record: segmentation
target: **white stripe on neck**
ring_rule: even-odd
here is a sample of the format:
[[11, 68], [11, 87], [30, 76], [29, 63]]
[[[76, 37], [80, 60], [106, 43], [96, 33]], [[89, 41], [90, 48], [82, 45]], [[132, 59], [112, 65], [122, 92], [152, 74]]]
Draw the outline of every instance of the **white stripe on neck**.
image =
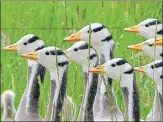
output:
[[29, 106], [30, 108], [30, 102], [29, 104], [30, 100], [30, 96], [32, 89], [33, 81], [35, 76], [37, 72], [38, 63], [29, 59], [28, 62], [28, 67], [31, 67], [31, 71], [30, 76], [28, 80], [27, 88], [26, 91], [27, 89], [26, 100], [26, 111]]

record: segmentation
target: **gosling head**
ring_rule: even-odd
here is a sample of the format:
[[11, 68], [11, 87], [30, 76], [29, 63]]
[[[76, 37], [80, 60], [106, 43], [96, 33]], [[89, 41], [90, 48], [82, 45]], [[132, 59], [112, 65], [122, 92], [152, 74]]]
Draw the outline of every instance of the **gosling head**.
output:
[[83, 41], [78, 41], [80, 42], [77, 42], [65, 51], [66, 56], [67, 56], [70, 61], [74, 61], [81, 64], [82, 65], [88, 67], [88, 60], [92, 61], [96, 61], [97, 60], [97, 56], [95, 51], [91, 45], [90, 46], [90, 56], [89, 53], [89, 46], [87, 42]]
[[[145, 55], [149, 56], [149, 57], [154, 59], [154, 58], [158, 60], [161, 60], [163, 57], [162, 46], [161, 41], [162, 43], [162, 38], [163, 37], [156, 39], [156, 43], [154, 38], [149, 39], [144, 42], [134, 45], [127, 46], [129, 47], [127, 48], [131, 49], [143, 52]], [[156, 45], [156, 46], [154, 45], [155, 43]]]
[[104, 74], [111, 78], [111, 79], [119, 81], [124, 74], [133, 75], [133, 69], [131, 65], [125, 60], [121, 58], [116, 58], [108, 61], [104, 64], [97, 67], [91, 69], [90, 72], [92, 72], [100, 74]]
[[[138, 33], [140, 35], [148, 39], [156, 37], [155, 36], [155, 34], [157, 38], [158, 37], [162, 36], [163, 32], [162, 26], [162, 22], [160, 20], [151, 18], [152, 19], [147, 19], [140, 23], [134, 26], [126, 28], [124, 28], [125, 31], [130, 32]], [[156, 28], [156, 24], [157, 26], [157, 31]]]
[[29, 59], [34, 60], [45, 67], [50, 71], [58, 70], [57, 69], [57, 68], [61, 69], [62, 67], [63, 69], [66, 68], [68, 65], [68, 59], [66, 57], [64, 52], [60, 49], [56, 47], [47, 47], [45, 48], [44, 48], [40, 50], [30, 53], [22, 54], [22, 56]]
[[17, 42], [16, 43], [9, 46], [3, 48], [4, 50], [18, 52], [20, 55], [24, 53], [28, 53], [31, 52], [44, 48], [44, 42], [37, 36], [33, 34], [28, 34], [23, 37]]
[[71, 35], [71, 36], [65, 38], [64, 41], [67, 42], [71, 42], [73, 41], [74, 42], [83, 40], [82, 41], [90, 42], [88, 41], [90, 40], [91, 45], [97, 50], [99, 49], [101, 44], [103, 44], [100, 42], [107, 42], [111, 43], [111, 47], [112, 45], [113, 47], [114, 43], [113, 39], [107, 28], [103, 25], [99, 23], [91, 23], [91, 24], [86, 26], [76, 33]]

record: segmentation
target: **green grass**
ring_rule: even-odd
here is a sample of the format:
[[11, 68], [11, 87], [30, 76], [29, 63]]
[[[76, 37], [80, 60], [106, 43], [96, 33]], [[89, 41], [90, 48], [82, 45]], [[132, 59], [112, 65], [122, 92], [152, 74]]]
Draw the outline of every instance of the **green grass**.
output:
[[[150, 62], [149, 58], [143, 55], [132, 58], [130, 58], [138, 52], [130, 50], [126, 48], [129, 45], [144, 41], [144, 38], [134, 34], [125, 32], [123, 30], [124, 27], [128, 27], [136, 24], [148, 18], [154, 18], [161, 19], [162, 11], [162, 6], [161, 2], [65, 2], [44, 2], [1, 2], [1, 25], [1, 29], [3, 33], [10, 37], [9, 41], [0, 40], [3, 45], [4, 43], [11, 44], [17, 41], [24, 35], [29, 33], [33, 33], [39, 36], [45, 42], [46, 46], [54, 46], [55, 44], [62, 49], [66, 49], [72, 45], [72, 43], [63, 43], [63, 39], [71, 33], [71, 31], [78, 30], [88, 24], [94, 22], [98, 22], [103, 24], [108, 27], [116, 43], [119, 44], [115, 50], [115, 57], [121, 57], [127, 59], [133, 66], [137, 66], [144, 65]], [[22, 95], [24, 91], [26, 85], [27, 73], [27, 60], [20, 57], [17, 53], [7, 52], [1, 50], [1, 93], [5, 90], [14, 88], [14, 90], [17, 94], [15, 104], [16, 108], [17, 108]], [[140, 102], [141, 118], [145, 119], [150, 110], [151, 109], [154, 97], [154, 91], [155, 85], [153, 81], [146, 76], [142, 77], [138, 72], [136, 75], [140, 96]], [[69, 69], [69, 74], [67, 91], [68, 95], [72, 97], [76, 105], [78, 111], [82, 97], [83, 93], [83, 77], [82, 70], [80, 65], [71, 61]], [[45, 82], [41, 87], [40, 112], [41, 116], [45, 116], [46, 107], [48, 103], [50, 86], [49, 72], [47, 72]], [[119, 107], [124, 111], [122, 97], [122, 92], [117, 82], [114, 82], [113, 85]], [[70, 28], [68, 33], [67, 27]], [[45, 29], [38, 29], [43, 28]]]

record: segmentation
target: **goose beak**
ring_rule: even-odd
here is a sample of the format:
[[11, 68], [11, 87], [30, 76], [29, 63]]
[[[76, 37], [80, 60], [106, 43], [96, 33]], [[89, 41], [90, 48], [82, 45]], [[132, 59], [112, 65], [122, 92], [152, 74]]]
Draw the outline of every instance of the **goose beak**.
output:
[[31, 53], [27, 53], [20, 55], [23, 57], [33, 60], [38, 60], [38, 52], [33, 52]]
[[14, 45], [10, 45], [3, 48], [3, 50], [12, 51], [18, 51], [18, 47], [17, 44], [12, 44]]
[[104, 74], [104, 67], [105, 66], [102, 65], [98, 66], [89, 70], [89, 72], [100, 74]]
[[126, 28], [124, 28], [124, 31], [137, 33], [139, 32], [139, 26], [137, 25], [134, 26]]
[[138, 43], [140, 44], [132, 45], [128, 46], [128, 49], [134, 49], [132, 50], [142, 51], [142, 48], [144, 43]]
[[145, 73], [144, 68], [143, 66], [139, 67], [136, 67], [133, 69], [139, 72]]
[[160, 38], [155, 41], [151, 42], [151, 45], [162, 46], [163, 45], [162, 38], [163, 37]]
[[72, 34], [72, 35], [65, 38], [64, 39], [65, 42], [76, 42], [81, 40], [81, 37], [80, 34], [81, 36], [80, 32], [79, 32]]

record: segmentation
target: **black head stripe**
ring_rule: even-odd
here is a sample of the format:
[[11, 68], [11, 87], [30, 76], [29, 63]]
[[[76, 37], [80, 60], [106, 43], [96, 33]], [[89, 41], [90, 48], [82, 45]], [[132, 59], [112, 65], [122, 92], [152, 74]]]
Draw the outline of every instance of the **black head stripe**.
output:
[[129, 68], [129, 70], [124, 72], [124, 74], [132, 74], [134, 71], [132, 67], [130, 70]]
[[161, 30], [157, 32], [157, 34], [162, 35], [163, 35], [163, 29], [161, 29]]
[[145, 25], [147, 27], [152, 26], [157, 24], [161, 24], [162, 22], [158, 20], [153, 20], [155, 21], [152, 21]]
[[124, 59], [120, 60], [117, 62], [116, 63], [117, 67], [118, 66], [122, 65], [126, 63], [126, 60], [122, 60]]
[[152, 69], [156, 68], [163, 67], [163, 61], [160, 62], [155, 64], [151, 66]]
[[28, 40], [28, 43], [32, 43], [41, 38], [37, 37], [39, 36], [34, 36]]
[[99, 27], [92, 30], [93, 32], [97, 32], [102, 30], [102, 29], [106, 27], [103, 25]]
[[51, 55], [64, 55], [64, 52], [61, 50], [52, 50], [50, 51]]
[[92, 54], [91, 56], [90, 54], [90, 60], [91, 60], [97, 56], [96, 54]]
[[39, 47], [35, 50], [35, 51], [43, 49], [45, 46], [43, 45]]
[[[77, 49], [81, 50], [88, 49], [88, 43], [83, 44], [85, 45], [82, 45]], [[91, 44], [90, 47], [91, 48], [92, 48]]]
[[108, 36], [104, 39], [101, 41], [103, 42], [107, 41], [108, 42], [113, 39], [111, 35]]
[[58, 66], [62, 67], [66, 65], [68, 65], [68, 61], [66, 61], [58, 63]]

